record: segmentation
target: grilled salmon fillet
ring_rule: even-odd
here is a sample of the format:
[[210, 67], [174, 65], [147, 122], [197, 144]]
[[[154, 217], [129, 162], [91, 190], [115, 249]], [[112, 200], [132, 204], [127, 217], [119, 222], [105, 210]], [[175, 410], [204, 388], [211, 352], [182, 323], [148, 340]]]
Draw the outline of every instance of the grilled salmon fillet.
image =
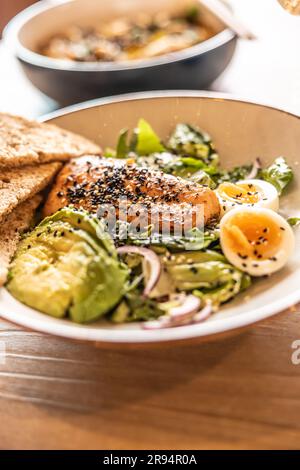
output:
[[[219, 219], [220, 213], [220, 207], [217, 197], [213, 191], [207, 187], [197, 185], [177, 177], [171, 176], [158, 171], [129, 164], [125, 161], [90, 156], [75, 159], [66, 164], [59, 174], [44, 207], [44, 216], [48, 216], [60, 209], [69, 205], [95, 213], [105, 207], [114, 207], [118, 216], [120, 216], [120, 207], [126, 208], [127, 222], [132, 222], [140, 212], [140, 206], [147, 209], [147, 220], [143, 220], [145, 225], [159, 219], [159, 227], [164, 223], [169, 223], [173, 228], [176, 224], [185, 224], [185, 228], [208, 225]], [[137, 209], [135, 213], [132, 209], [133, 207]], [[109, 209], [104, 213], [106, 217]], [[148, 218], [151, 211], [151, 220]]]

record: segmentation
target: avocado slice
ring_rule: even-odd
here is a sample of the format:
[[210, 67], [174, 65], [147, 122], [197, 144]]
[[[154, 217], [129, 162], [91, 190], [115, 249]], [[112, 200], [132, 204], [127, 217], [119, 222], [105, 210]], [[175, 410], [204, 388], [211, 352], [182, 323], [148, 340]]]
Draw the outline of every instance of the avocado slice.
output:
[[95, 217], [90, 218], [88, 214], [71, 208], [67, 208], [46, 219], [21, 242], [11, 266], [7, 288], [12, 295], [25, 304], [52, 316], [59, 318], [68, 316], [75, 322], [82, 323], [94, 321], [106, 314], [119, 303], [126, 290], [129, 269], [119, 260], [113, 243], [104, 229], [104, 225]]
[[187, 251], [179, 253], [175, 253], [170, 256], [161, 255], [161, 260], [164, 267], [158, 283], [151, 294], [151, 298], [158, 298], [167, 295], [171, 292], [182, 291], [192, 292], [204, 300], [210, 300], [216, 307], [232, 298], [250, 285], [250, 280], [249, 276], [230, 265], [226, 259], [221, 253], [210, 250], [205, 251]]
[[61, 221], [65, 221], [71, 223], [74, 228], [82, 229], [89, 233], [101, 246], [115, 258], [117, 258], [117, 253], [113, 241], [110, 236], [106, 231], [104, 223], [100, 220], [98, 218], [96, 214], [90, 213], [84, 210], [77, 209], [73, 206], [68, 206], [58, 211], [54, 214], [46, 218], [41, 222], [40, 226], [48, 225], [50, 222]]

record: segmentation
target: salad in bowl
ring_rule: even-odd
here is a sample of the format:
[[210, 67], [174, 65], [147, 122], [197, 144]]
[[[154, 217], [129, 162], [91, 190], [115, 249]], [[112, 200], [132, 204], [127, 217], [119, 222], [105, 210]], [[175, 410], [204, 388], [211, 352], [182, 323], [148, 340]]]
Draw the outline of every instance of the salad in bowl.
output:
[[213, 140], [209, 134], [192, 123], [178, 123], [167, 138], [162, 139], [149, 122], [141, 118], [133, 130], [122, 129], [116, 145], [94, 155], [84, 155], [66, 162], [49, 188], [40, 210], [37, 223], [21, 240], [10, 266], [6, 288], [13, 297], [27, 306], [58, 319], [64, 319], [83, 324], [105, 319], [115, 324], [141, 322], [142, 328], [150, 330], [171, 328], [204, 322], [261, 278], [273, 275], [287, 264], [295, 249], [294, 225], [299, 221], [295, 218], [288, 219], [279, 214], [280, 199], [293, 179], [293, 170], [282, 155], [275, 156], [272, 164], [264, 167], [259, 158], [246, 165], [224, 168]]

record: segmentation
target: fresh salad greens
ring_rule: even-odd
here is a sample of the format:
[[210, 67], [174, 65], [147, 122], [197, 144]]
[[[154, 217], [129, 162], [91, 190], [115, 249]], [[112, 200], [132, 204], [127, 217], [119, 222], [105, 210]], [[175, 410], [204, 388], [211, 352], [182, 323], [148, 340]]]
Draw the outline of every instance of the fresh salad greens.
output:
[[159, 138], [153, 130], [149, 123], [147, 123], [144, 119], [140, 119], [136, 132], [136, 144], [135, 151], [140, 155], [149, 155], [156, 152], [162, 152], [165, 150]]
[[[250, 277], [231, 266], [226, 260], [224, 256], [217, 252], [209, 250], [196, 252], [185, 252], [163, 257], [163, 263], [165, 270], [165, 275], [169, 278], [169, 282], [177, 291], [191, 291], [202, 299], [210, 299], [217, 308], [220, 304], [229, 300], [250, 284]], [[159, 293], [160, 284], [155, 288]]]
[[187, 124], [178, 124], [176, 127], [167, 144], [168, 149], [183, 158], [188, 159], [190, 165], [196, 164], [195, 160], [201, 160], [205, 165], [216, 167], [219, 163], [219, 157], [215, 150], [214, 146], [209, 135], [197, 128]]
[[[145, 166], [155, 169], [205, 185], [213, 189], [223, 182], [235, 182], [245, 179], [251, 173], [253, 165], [242, 165], [229, 170], [221, 169], [220, 164], [220, 159], [213, 142], [206, 132], [188, 124], [178, 124], [168, 140], [164, 144], [150, 125], [144, 119], [140, 119], [130, 138], [128, 129], [121, 130], [115, 151], [107, 148], [105, 152], [106, 157], [123, 158], [132, 158], [139, 166]], [[287, 163], [284, 157], [278, 157], [270, 167], [258, 170], [257, 177], [274, 185], [280, 195], [293, 179], [293, 172]]]
[[117, 238], [119, 244], [125, 243], [140, 246], [150, 247], [157, 252], [168, 250], [171, 252], [182, 251], [196, 251], [203, 250], [209, 247], [219, 248], [219, 230], [217, 226], [204, 230], [204, 231], [196, 227], [189, 230], [185, 236], [167, 235], [153, 231], [153, 227], [149, 226], [142, 233], [136, 233], [136, 231], [131, 229], [131, 224], [124, 222], [118, 222], [117, 226], [114, 231], [114, 238]]
[[[109, 233], [105, 224], [94, 215], [68, 207], [41, 222], [21, 243], [11, 267], [8, 289], [17, 298], [26, 304], [56, 317], [68, 317], [77, 322], [95, 321], [104, 315], [116, 323], [135, 321], [155, 320], [169, 315], [172, 319], [171, 326], [194, 320], [196, 311], [200, 311], [200, 319], [243, 291], [251, 284], [251, 277], [226, 259], [221, 249], [219, 220], [204, 229], [195, 227], [183, 236], [160, 233], [151, 226], [146, 227], [139, 233], [133, 230], [130, 223], [118, 221], [113, 233]], [[242, 166], [227, 170], [221, 168], [219, 156], [209, 134], [196, 127], [184, 123], [178, 124], [169, 138], [163, 143], [149, 123], [140, 118], [136, 129], [130, 134], [128, 129], [121, 130], [116, 149], [107, 148], [104, 155], [109, 158], [128, 159], [128, 163], [161, 171], [214, 190], [222, 183], [234, 183], [251, 178], [257, 178], [272, 184], [280, 196], [293, 178], [293, 172], [283, 157], [278, 157], [270, 167], [261, 169], [259, 164]], [[249, 191], [249, 186], [242, 191], [254, 201], [257, 193]], [[294, 217], [287, 221], [293, 226], [299, 224], [299, 218]], [[145, 295], [147, 287], [151, 286], [150, 295]]]
[[287, 219], [287, 222], [291, 225], [289, 226], [295, 227], [299, 225], [300, 225], [300, 217], [291, 217]]
[[157, 319], [165, 313], [160, 307], [159, 303], [153, 299], [143, 298], [139, 289], [126, 293], [122, 301], [119, 305], [113, 312], [111, 316], [111, 320], [115, 323], [122, 323], [138, 321], [144, 321]]
[[[184, 123], [178, 124], [168, 140], [162, 142], [150, 125], [141, 119], [131, 138], [128, 129], [120, 134], [117, 149], [122, 148], [123, 152], [117, 151], [117, 158], [130, 158], [138, 165], [151, 168], [186, 179], [200, 185], [215, 189], [222, 183], [235, 183], [248, 177], [262, 179], [274, 185], [280, 195], [292, 180], [293, 172], [283, 157], [278, 157], [270, 167], [261, 170], [258, 158], [254, 164], [244, 165], [228, 170], [222, 169], [219, 156], [209, 135], [198, 128]], [[219, 229], [217, 224], [204, 232], [196, 228], [186, 237], [164, 236], [158, 233], [153, 233], [151, 226], [138, 236], [130, 234], [130, 226], [124, 225], [118, 229], [128, 231], [126, 243], [150, 248], [159, 255], [163, 266], [163, 272], [154, 293], [154, 298], [159, 299], [170, 294], [170, 285], [176, 291], [190, 292], [199, 297], [203, 303], [209, 301], [216, 307], [236, 296], [240, 292], [248, 288], [251, 283], [251, 277], [231, 265], [223, 255], [219, 242]], [[140, 305], [141, 285], [130, 293], [130, 302], [127, 294], [123, 302], [113, 315], [113, 321], [129, 321], [139, 318], [153, 319], [160, 315], [160, 309], [152, 297], [150, 304], [145, 302]], [[135, 275], [144, 278], [141, 268]], [[293, 219], [289, 222], [295, 225], [298, 221]], [[124, 137], [129, 141], [124, 146]]]
[[123, 129], [120, 133], [115, 152], [112, 148], [107, 148], [105, 151], [105, 156], [117, 158], [129, 158], [131, 151], [135, 156], [140, 155], [146, 156], [157, 152], [160, 153], [165, 151], [165, 149], [159, 138], [150, 125], [150, 124], [143, 119], [140, 119], [137, 126], [134, 130], [131, 137], [129, 138], [129, 129]]
[[286, 161], [283, 157], [278, 157], [275, 161], [271, 166], [267, 168], [260, 171], [260, 177], [264, 180], [274, 185], [277, 190], [280, 196], [284, 190], [291, 182], [293, 178], [293, 171], [288, 165]]
[[[228, 301], [251, 285], [251, 278], [229, 264], [221, 253], [209, 250], [192, 252], [187, 251], [171, 254], [167, 251], [159, 255], [163, 271], [157, 284], [151, 293], [150, 299], [142, 299], [143, 278], [146, 282], [149, 275], [146, 266], [142, 262], [141, 258], [135, 255], [130, 255], [123, 261], [130, 266], [133, 279], [140, 279], [139, 285], [126, 293], [121, 303], [114, 312], [111, 318], [113, 322], [120, 323], [141, 320], [154, 320], [165, 313], [167, 304], [173, 296], [179, 293], [191, 293], [199, 298], [202, 304], [210, 302], [215, 310], [222, 304]], [[164, 303], [161, 299], [167, 299]]]

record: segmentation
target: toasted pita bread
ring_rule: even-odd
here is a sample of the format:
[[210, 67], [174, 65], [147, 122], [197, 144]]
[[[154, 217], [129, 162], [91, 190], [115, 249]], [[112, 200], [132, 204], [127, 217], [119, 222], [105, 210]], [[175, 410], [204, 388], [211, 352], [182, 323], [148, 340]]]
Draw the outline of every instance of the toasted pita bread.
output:
[[34, 121], [30, 121], [20, 117], [13, 116], [8, 114], [0, 113], [0, 166], [5, 167], [18, 167], [22, 165], [31, 165], [41, 163], [56, 161], [64, 161], [85, 155], [97, 155], [101, 153], [101, 149], [94, 143], [83, 137], [70, 132], [53, 125], [40, 123]]
[[32, 197], [44, 189], [52, 180], [63, 164], [58, 162], [54, 162], [42, 165], [23, 167], [20, 168], [0, 170], [0, 221], [16, 208], [21, 203]]
[[21, 204], [10, 213], [2, 222], [0, 226], [0, 287], [4, 285], [7, 279], [9, 263], [14, 255], [22, 233], [28, 230], [34, 217], [35, 211], [43, 199], [41, 195], [37, 195]]

